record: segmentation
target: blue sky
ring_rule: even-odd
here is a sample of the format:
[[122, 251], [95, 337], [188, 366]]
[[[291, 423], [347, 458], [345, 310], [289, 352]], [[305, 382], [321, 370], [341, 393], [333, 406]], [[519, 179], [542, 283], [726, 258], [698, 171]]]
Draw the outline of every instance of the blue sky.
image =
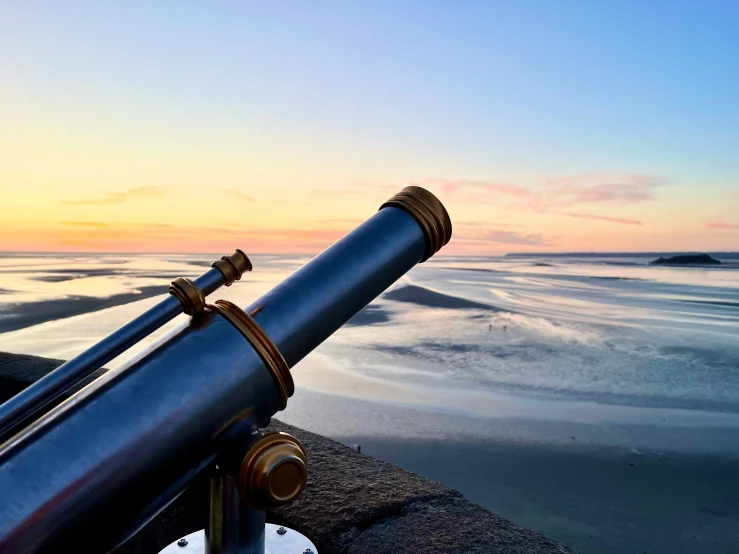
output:
[[[428, 178], [486, 180], [533, 188], [550, 179], [598, 172], [657, 175], [694, 200], [707, 185], [709, 201], [739, 189], [739, 1], [588, 1], [322, 2], [305, 0], [292, 2], [9, 2], [0, 4], [0, 99], [6, 107], [6, 130], [48, 126], [69, 131], [69, 141], [107, 141], [133, 164], [161, 150], [162, 163], [188, 163], [201, 152], [212, 163], [237, 165], [239, 156], [256, 160], [237, 177], [237, 188], [262, 186], [342, 188], [348, 183], [403, 184]], [[100, 193], [122, 187], [101, 173], [97, 184], [80, 184], [81, 192], [100, 187]], [[20, 165], [11, 175], [24, 174]]]

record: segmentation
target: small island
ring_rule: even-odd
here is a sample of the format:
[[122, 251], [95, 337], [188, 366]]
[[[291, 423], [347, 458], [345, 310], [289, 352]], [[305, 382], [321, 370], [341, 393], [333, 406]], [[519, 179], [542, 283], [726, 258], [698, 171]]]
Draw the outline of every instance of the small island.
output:
[[661, 257], [651, 262], [652, 265], [721, 265], [722, 262], [704, 253], [705, 254], [682, 255], [678, 255], [667, 258]]

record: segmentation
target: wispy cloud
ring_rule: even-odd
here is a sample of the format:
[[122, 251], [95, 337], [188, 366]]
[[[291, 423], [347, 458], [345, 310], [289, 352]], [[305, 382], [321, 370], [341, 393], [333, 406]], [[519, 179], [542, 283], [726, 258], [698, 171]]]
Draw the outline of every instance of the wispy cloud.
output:
[[95, 222], [73, 221], [61, 221], [60, 223], [61, 225], [81, 227], [98, 227], [98, 228], [107, 226], [107, 224], [103, 222]]
[[318, 221], [317, 223], [324, 226], [332, 228], [339, 228], [348, 230], [352, 229], [362, 223], [362, 219], [350, 218], [333, 218], [329, 219], [323, 219]]
[[[559, 178], [527, 188], [499, 182], [464, 179], [450, 179], [430, 178], [423, 181], [425, 185], [441, 187], [445, 195], [457, 202], [475, 204], [494, 204], [517, 210], [544, 213], [552, 210], [587, 204], [630, 205], [655, 200], [654, 189], [664, 183], [660, 178], [648, 175], [611, 173], [588, 173]], [[513, 203], [505, 204], [505, 198], [517, 200]]]
[[309, 191], [310, 194], [318, 196], [342, 196], [358, 194], [366, 192], [365, 190], [353, 189], [348, 188], [346, 189], [313, 189]]
[[607, 184], [660, 186], [667, 183], [664, 179], [656, 175], [637, 173], [606, 171], [592, 172], [573, 174], [547, 180], [547, 185], [560, 186], [565, 185], [567, 186], [586, 187], [603, 184]]
[[228, 195], [238, 198], [245, 201], [249, 203], [255, 201], [255, 198], [248, 194], [238, 190], [234, 189], [221, 189], [221, 193]]
[[[156, 224], [133, 222], [70, 222], [59, 222], [67, 228], [54, 232], [38, 229], [28, 229], [17, 234], [14, 241], [18, 244], [34, 244], [41, 250], [65, 250], [72, 247], [95, 251], [160, 252], [228, 252], [238, 247], [252, 253], [314, 253], [322, 250], [345, 235], [349, 228], [272, 228], [250, 227], [236, 229], [229, 227]], [[6, 245], [0, 235], [0, 247]]]
[[478, 193], [483, 192], [498, 195], [505, 195], [523, 198], [531, 197], [532, 192], [526, 189], [502, 183], [488, 181], [464, 179], [452, 179], [430, 178], [423, 181], [423, 185], [441, 187], [445, 195], [452, 196], [462, 192], [471, 193]]
[[706, 223], [706, 228], [712, 229], [733, 230], [739, 230], [739, 224], [728, 223], [721, 221], [717, 221], [711, 222]]
[[632, 225], [644, 225], [641, 221], [637, 220], [598, 215], [588, 214], [582, 214], [567, 212], [558, 212], [562, 215], [574, 218], [588, 219], [604, 221], [614, 223]]
[[586, 204], [603, 204], [619, 206], [631, 205], [655, 200], [654, 189], [664, 183], [659, 178], [647, 175], [607, 173], [591, 173], [571, 176], [549, 181], [544, 186], [533, 193], [528, 203], [528, 208], [537, 212], [547, 212], [553, 209], [570, 207]]
[[[455, 233], [464, 232], [469, 229], [475, 230], [483, 228], [483, 229], [491, 225], [491, 221], [478, 221], [465, 220], [461, 221], [455, 221], [453, 222]], [[521, 224], [506, 223], [496, 220], [493, 225], [497, 228], [504, 228], [521, 227]]]
[[532, 245], [542, 246], [546, 244], [542, 235], [538, 233], [522, 233], [511, 231], [467, 228], [456, 234], [454, 240], [462, 242], [494, 243], [501, 244]]
[[559, 198], [562, 202], [574, 204], [583, 203], [610, 203], [627, 205], [654, 200], [654, 188], [661, 185], [661, 181], [652, 176], [640, 175], [594, 174], [587, 174], [578, 176], [550, 181], [543, 192], [544, 196]]
[[165, 195], [169, 187], [157, 186], [143, 186], [134, 188], [124, 192], [107, 192], [102, 198], [90, 199], [64, 200], [61, 204], [72, 205], [107, 205], [123, 203], [132, 197], [153, 197]]
[[506, 244], [529, 245], [544, 245], [545, 243], [541, 234], [525, 234], [509, 231], [490, 231], [485, 233], [484, 232], [483, 240], [494, 243]]

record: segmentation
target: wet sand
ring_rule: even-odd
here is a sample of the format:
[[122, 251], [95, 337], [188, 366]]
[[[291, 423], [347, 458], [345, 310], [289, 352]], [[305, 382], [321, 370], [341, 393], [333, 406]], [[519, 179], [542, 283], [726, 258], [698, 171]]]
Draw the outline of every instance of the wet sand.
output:
[[[361, 445], [361, 451], [457, 489], [471, 500], [517, 523], [555, 538], [584, 554], [642, 553], [659, 554], [694, 553], [736, 553], [739, 539], [739, 450], [730, 448], [739, 438], [736, 430], [717, 431], [709, 428], [695, 431], [706, 435], [707, 444], [725, 447], [712, 451], [685, 453], [668, 447], [688, 431], [676, 428], [653, 429], [646, 426], [620, 427], [563, 424], [558, 422], [470, 418], [452, 414], [439, 414], [399, 406], [324, 394], [299, 388], [280, 419], [351, 445]], [[646, 443], [651, 433], [658, 448], [648, 449], [616, 444], [610, 437], [627, 444], [631, 435]]]
[[[22, 303], [22, 305], [7, 305], [0, 313], [0, 333], [12, 331], [51, 321], [122, 305], [166, 293], [166, 287], [158, 286], [141, 287], [135, 292], [117, 294], [106, 297], [95, 297], [78, 295], [55, 300]], [[409, 285], [384, 294], [384, 298], [402, 302], [409, 302], [428, 307], [455, 309], [497, 310], [495, 307]], [[75, 279], [80, 277], [117, 275], [119, 272], [106, 269], [63, 270], [58, 268], [53, 275], [42, 275], [31, 278], [39, 281], [56, 283]], [[347, 323], [351, 327], [389, 322], [391, 318], [391, 312], [373, 304], [362, 310]], [[168, 274], [145, 274], [140, 277], [153, 278], [170, 278]], [[201, 262], [187, 262], [193, 265], [201, 265]]]
[[496, 307], [491, 305], [473, 301], [433, 291], [426, 288], [413, 285], [408, 285], [383, 294], [383, 298], [395, 301], [413, 303], [426, 307], [452, 309], [465, 309], [488, 310], [499, 311]]
[[362, 326], [388, 322], [391, 318], [391, 312], [375, 306], [367, 306], [348, 321], [345, 325], [354, 326]]
[[362, 453], [385, 460], [460, 490], [467, 498], [521, 525], [544, 533], [583, 553], [653, 553], [658, 554], [695, 553], [735, 553], [739, 548], [739, 460], [710, 456], [692, 456], [676, 454], [639, 454], [607, 449], [569, 449], [479, 441], [377, 439], [371, 437], [336, 437], [347, 445], [361, 444]]
[[165, 293], [167, 288], [159, 286], [140, 287], [136, 292], [117, 294], [106, 297], [73, 296], [56, 300], [33, 302], [28, 302], [18, 306], [12, 305], [9, 310], [5, 309], [0, 312], [0, 333], [21, 329], [49, 321], [100, 310], [137, 301]]
[[[381, 300], [390, 300], [398, 302], [411, 303], [430, 308], [437, 308], [459, 310], [500, 311], [494, 306], [444, 294], [414, 285], [407, 285], [382, 294]], [[392, 318], [392, 311], [373, 304], [362, 310], [346, 323], [350, 326], [363, 326], [389, 322]]]

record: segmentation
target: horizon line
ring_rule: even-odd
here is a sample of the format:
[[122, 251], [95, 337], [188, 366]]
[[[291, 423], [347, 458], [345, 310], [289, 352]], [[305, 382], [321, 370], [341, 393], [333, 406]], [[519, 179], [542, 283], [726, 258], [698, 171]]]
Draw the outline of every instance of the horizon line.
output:
[[[739, 250], [680, 250], [670, 251], [666, 250], [600, 251], [585, 250], [581, 251], [549, 251], [515, 252], [480, 254], [465, 253], [461, 254], [439, 252], [433, 257], [495, 257], [518, 256], [571, 256], [596, 255], [604, 256], [611, 255], [662, 255], [671, 254], [675, 255], [686, 254], [728, 254], [739, 255]], [[156, 251], [149, 252], [141, 251], [93, 251], [31, 250], [0, 250], [0, 256], [8, 254], [76, 255], [146, 255], [155, 256], [159, 255], [174, 256], [209, 256], [222, 254], [223, 251], [180, 252]], [[312, 253], [259, 252], [245, 253], [250, 256], [256, 255], [279, 256], [317, 256], [326, 249]]]

